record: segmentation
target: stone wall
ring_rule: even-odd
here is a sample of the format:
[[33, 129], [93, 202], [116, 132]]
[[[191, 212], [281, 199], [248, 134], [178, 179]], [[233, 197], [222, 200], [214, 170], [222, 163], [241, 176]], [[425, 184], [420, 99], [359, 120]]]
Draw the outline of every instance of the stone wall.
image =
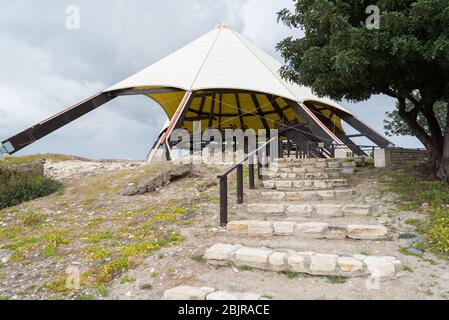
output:
[[375, 150], [374, 158], [376, 167], [397, 167], [401, 166], [405, 164], [418, 164], [423, 163], [427, 161], [427, 151], [423, 149], [416, 149], [394, 148], [383, 149]]

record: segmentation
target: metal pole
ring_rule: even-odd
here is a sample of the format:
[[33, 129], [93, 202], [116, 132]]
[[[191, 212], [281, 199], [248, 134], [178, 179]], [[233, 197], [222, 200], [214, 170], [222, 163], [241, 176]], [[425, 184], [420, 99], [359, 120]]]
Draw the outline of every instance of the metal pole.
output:
[[220, 182], [220, 224], [222, 227], [226, 227], [228, 220], [228, 211], [227, 213], [228, 205], [227, 184], [227, 176], [221, 176], [220, 178], [219, 176]]
[[254, 190], [255, 189], [255, 185], [254, 168], [254, 157], [251, 157], [249, 160], [249, 186], [250, 190]]
[[243, 164], [241, 164], [237, 166], [237, 204], [242, 204], [244, 201], [243, 186], [244, 182], [243, 175]]
[[263, 176], [262, 178], [262, 165], [259, 160], [258, 158], [257, 162], [258, 172], [258, 179], [261, 180], [262, 180]]

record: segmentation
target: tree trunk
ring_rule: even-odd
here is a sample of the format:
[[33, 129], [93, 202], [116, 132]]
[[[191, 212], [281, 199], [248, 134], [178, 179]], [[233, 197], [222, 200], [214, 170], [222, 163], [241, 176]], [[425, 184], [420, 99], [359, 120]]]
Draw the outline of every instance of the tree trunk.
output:
[[442, 158], [442, 147], [438, 144], [438, 140], [428, 135], [426, 131], [418, 124], [417, 118], [420, 111], [419, 110], [420, 106], [416, 104], [414, 109], [410, 111], [406, 111], [406, 100], [402, 97], [398, 97], [399, 105], [399, 114], [409, 127], [411, 131], [421, 142], [426, 148], [428, 152], [428, 165], [431, 170], [435, 172], [439, 170]]
[[443, 150], [441, 162], [438, 170], [437, 175], [439, 178], [444, 180], [448, 182], [449, 184], [449, 103], [447, 106], [446, 132], [445, 133]]

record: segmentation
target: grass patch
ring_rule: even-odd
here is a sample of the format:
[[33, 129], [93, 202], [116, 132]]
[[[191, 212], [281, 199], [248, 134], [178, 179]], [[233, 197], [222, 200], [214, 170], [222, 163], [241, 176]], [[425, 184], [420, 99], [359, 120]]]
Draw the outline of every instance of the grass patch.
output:
[[406, 272], [413, 273], [414, 271], [412, 267], [408, 265], [404, 264], [402, 267], [403, 271]]
[[[404, 223], [417, 227], [416, 231], [423, 234], [426, 238], [426, 245], [421, 243], [414, 247], [422, 251], [427, 250], [439, 254], [449, 259], [449, 209], [447, 206], [449, 203], [449, 185], [443, 181], [435, 180], [421, 174], [416, 170], [408, 168], [406, 170], [397, 170], [392, 172], [383, 180], [388, 191], [395, 192], [398, 196], [398, 203], [402, 204], [406, 203], [410, 210], [422, 211], [422, 204], [427, 203], [428, 205], [425, 210], [429, 214], [429, 218], [425, 221], [413, 218], [407, 219]], [[410, 255], [406, 248], [401, 248], [401, 253]], [[416, 256], [422, 257], [421, 254]]]
[[406, 219], [405, 222], [408, 225], [414, 226], [418, 226], [422, 224], [424, 222], [420, 219], [408, 218], [410, 219]]
[[327, 276], [325, 277], [328, 281], [329, 282], [333, 284], [343, 284], [347, 282], [348, 280], [348, 278], [343, 276]]
[[300, 276], [300, 273], [291, 271], [287, 271], [283, 270], [284, 271], [278, 271], [278, 275], [279, 274], [283, 276], [285, 276], [289, 279], [294, 279]]
[[197, 254], [193, 254], [195, 255], [191, 256], [191, 259], [197, 262], [202, 263], [206, 263], [207, 261], [204, 256], [203, 254], [199, 253]]
[[412, 233], [402, 233], [399, 235], [399, 239], [412, 239], [417, 237], [417, 235]]
[[151, 284], [143, 284], [138, 287], [142, 290], [147, 290], [145, 291], [151, 290], [153, 289], [153, 285]]
[[57, 191], [62, 185], [58, 182], [35, 173], [25, 172], [13, 172], [10, 170], [4, 168], [0, 168], [0, 209], [14, 206], [27, 201], [41, 197], [47, 196]]
[[243, 272], [253, 271], [253, 268], [249, 266], [245, 265], [241, 265], [236, 267], [238, 271]]
[[45, 217], [43, 214], [36, 212], [32, 210], [28, 210], [22, 219], [22, 222], [24, 226], [29, 227], [36, 226], [41, 224], [45, 221]]
[[127, 284], [134, 283], [136, 280], [136, 278], [127, 276], [125, 276], [120, 279], [120, 284]]

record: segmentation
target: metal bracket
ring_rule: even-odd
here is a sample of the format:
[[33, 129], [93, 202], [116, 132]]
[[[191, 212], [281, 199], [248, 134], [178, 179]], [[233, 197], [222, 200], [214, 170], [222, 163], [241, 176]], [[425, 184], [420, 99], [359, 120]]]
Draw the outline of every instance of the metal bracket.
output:
[[0, 155], [5, 154], [11, 154], [14, 150], [14, 148], [10, 142], [0, 143]]

